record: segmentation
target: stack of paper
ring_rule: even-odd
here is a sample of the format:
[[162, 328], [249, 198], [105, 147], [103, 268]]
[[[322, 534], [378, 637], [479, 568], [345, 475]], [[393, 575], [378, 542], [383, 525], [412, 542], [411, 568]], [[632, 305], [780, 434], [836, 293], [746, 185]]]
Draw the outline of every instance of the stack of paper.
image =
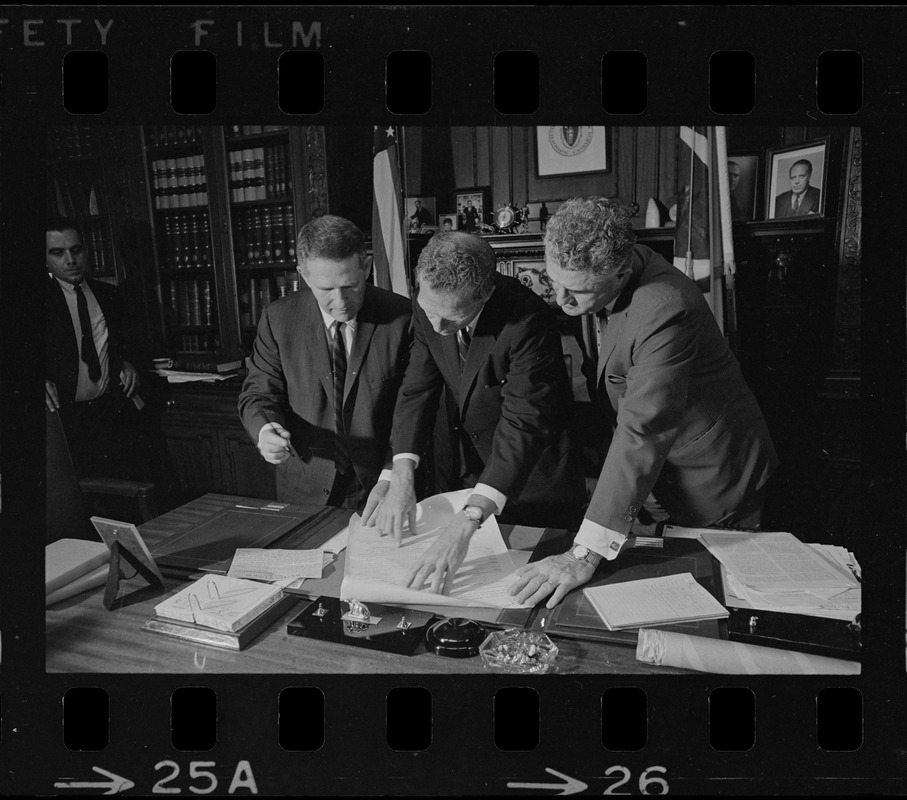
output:
[[701, 530], [697, 536], [721, 564], [729, 606], [852, 620], [861, 609], [860, 569], [853, 555], [842, 548], [803, 544], [790, 533], [776, 532], [739, 533]]
[[155, 606], [155, 614], [160, 617], [207, 627], [221, 631], [236, 631], [256, 618], [279, 600], [282, 594], [280, 587], [226, 576], [211, 575], [199, 579], [181, 591]]
[[610, 631], [723, 618], [728, 616], [727, 610], [706, 590], [698, 584], [689, 572], [672, 575], [586, 588], [582, 590]]
[[472, 491], [467, 489], [428, 497], [418, 505], [416, 530], [411, 533], [407, 530], [399, 548], [392, 536], [380, 536], [377, 527], [363, 527], [357, 515], [353, 515], [349, 528], [345, 568], [340, 598], [371, 602], [426, 605], [473, 606], [492, 608], [529, 607], [517, 603], [507, 590], [517, 579], [512, 574], [515, 568], [494, 517], [485, 521], [471, 538], [466, 556], [457, 572], [450, 592], [446, 595], [406, 587], [406, 578], [421, 561], [422, 557], [454, 515], [463, 507]]
[[155, 615], [142, 625], [143, 629], [188, 642], [238, 650], [242, 649], [271, 626], [298, 601], [295, 597], [284, 594], [279, 586], [219, 575], [210, 575], [200, 579], [156, 606]]
[[45, 555], [46, 597], [46, 606], [99, 585], [106, 580], [110, 553], [105, 543], [85, 540], [64, 538], [47, 545]]

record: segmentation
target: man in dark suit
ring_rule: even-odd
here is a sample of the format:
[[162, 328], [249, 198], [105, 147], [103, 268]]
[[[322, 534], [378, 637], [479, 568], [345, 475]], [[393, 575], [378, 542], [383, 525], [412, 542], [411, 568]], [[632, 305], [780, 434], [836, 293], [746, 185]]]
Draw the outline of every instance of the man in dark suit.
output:
[[775, 218], [802, 216], [821, 213], [820, 203], [821, 195], [820, 189], [810, 185], [813, 168], [811, 162], [805, 158], [795, 162], [790, 168], [789, 175], [791, 189], [777, 196], [775, 202]]
[[524, 567], [510, 591], [520, 600], [536, 603], [548, 596], [551, 608], [570, 590], [588, 581], [602, 558], [615, 559], [650, 492], [677, 525], [752, 528], [759, 526], [766, 483], [778, 462], [763, 416], [700, 290], [685, 275], [647, 247], [636, 246], [629, 213], [619, 204], [600, 197], [571, 199], [562, 205], [546, 227], [546, 267], [560, 305], [568, 315], [597, 314], [601, 327], [597, 374], [597, 405], [614, 430], [595, 491], [571, 550]]
[[45, 401], [48, 412], [60, 413], [74, 467], [78, 476], [134, 478], [138, 461], [129, 450], [128, 414], [135, 413], [128, 400], [140, 405], [136, 392], [140, 384], [139, 375], [131, 360], [127, 360], [124, 339], [124, 322], [116, 287], [104, 282], [87, 279], [89, 257], [79, 228], [69, 220], [53, 220], [46, 227], [46, 267], [49, 274], [45, 294], [46, 330], [46, 368]]
[[366, 256], [363, 234], [351, 221], [327, 214], [308, 223], [300, 232], [297, 245], [298, 271], [308, 286], [271, 304], [262, 312], [248, 375], [238, 401], [242, 422], [266, 461], [277, 465], [277, 494], [281, 501], [358, 508], [390, 459], [389, 441], [395, 401], [409, 358], [411, 306], [409, 300], [366, 283], [373, 262]]
[[418, 231], [424, 225], [431, 225], [433, 221], [431, 213], [422, 204], [418, 199], [414, 201], [414, 212], [410, 215], [411, 225], [411, 229]]
[[484, 239], [461, 232], [440, 232], [422, 249], [417, 266], [418, 295], [414, 307], [414, 341], [410, 360], [395, 410], [392, 442], [395, 455], [391, 483], [379, 482], [370, 498], [362, 518], [401, 540], [404, 521], [414, 530], [415, 497], [412, 474], [430, 432], [442, 389], [446, 386], [458, 410], [452, 432], [462, 486], [474, 488], [465, 508], [437, 538], [411, 576], [409, 585], [419, 590], [428, 579], [434, 592], [448, 589], [476, 530], [491, 513], [505, 521], [540, 526], [562, 524], [581, 508], [586, 492], [579, 467], [570, 450], [566, 427], [573, 399], [553, 312], [529, 288], [496, 272], [494, 251]]
[[727, 166], [730, 198], [731, 216], [732, 220], [747, 219], [741, 208], [735, 192], [741, 176], [741, 169], [739, 163], [728, 159]]

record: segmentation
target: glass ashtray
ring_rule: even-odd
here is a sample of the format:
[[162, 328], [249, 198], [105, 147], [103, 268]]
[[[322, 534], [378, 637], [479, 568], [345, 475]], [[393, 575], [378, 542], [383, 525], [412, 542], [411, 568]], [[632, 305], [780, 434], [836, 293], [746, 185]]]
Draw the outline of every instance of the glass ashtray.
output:
[[554, 669], [558, 649], [545, 634], [533, 631], [512, 628], [502, 631], [495, 631], [489, 634], [480, 646], [479, 652], [487, 668], [524, 674], [542, 674]]

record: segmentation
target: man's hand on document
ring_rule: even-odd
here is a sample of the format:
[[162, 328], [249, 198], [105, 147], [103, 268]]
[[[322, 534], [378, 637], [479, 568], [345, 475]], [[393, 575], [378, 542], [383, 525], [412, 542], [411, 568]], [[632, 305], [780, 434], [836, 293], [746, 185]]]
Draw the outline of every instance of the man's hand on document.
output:
[[420, 562], [405, 580], [404, 585], [420, 591], [425, 583], [431, 577], [430, 592], [449, 594], [457, 571], [464, 560], [469, 546], [470, 539], [478, 527], [476, 523], [468, 519], [461, 513], [457, 513], [445, 529], [441, 531], [433, 543], [424, 554]]
[[517, 580], [508, 589], [509, 595], [516, 595], [515, 602], [536, 604], [550, 595], [545, 607], [552, 609], [571, 590], [587, 582], [595, 572], [595, 568], [592, 564], [575, 559], [568, 553], [562, 553], [526, 565], [516, 570]]

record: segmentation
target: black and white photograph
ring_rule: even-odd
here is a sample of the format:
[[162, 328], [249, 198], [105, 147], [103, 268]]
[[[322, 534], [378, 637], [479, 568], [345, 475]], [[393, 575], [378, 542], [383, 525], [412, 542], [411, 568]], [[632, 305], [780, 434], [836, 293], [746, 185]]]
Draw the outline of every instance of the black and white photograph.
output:
[[[524, 7], [83, 7], [68, 10], [5, 8], [0, 133], [0, 483], [0, 795], [547, 796], [554, 794], [902, 794], [907, 690], [904, 475], [907, 244], [897, 178], [904, 170], [896, 11], [889, 9]], [[729, 114], [716, 106], [717, 54], [751, 52], [760, 75], [752, 111]], [[860, 53], [858, 80], [827, 82], [827, 63]], [[620, 111], [621, 90], [640, 100]]]
[[766, 206], [766, 219], [781, 219], [824, 216], [828, 182], [826, 173], [828, 158], [828, 140], [824, 139], [800, 145], [769, 149], [767, 153]]

